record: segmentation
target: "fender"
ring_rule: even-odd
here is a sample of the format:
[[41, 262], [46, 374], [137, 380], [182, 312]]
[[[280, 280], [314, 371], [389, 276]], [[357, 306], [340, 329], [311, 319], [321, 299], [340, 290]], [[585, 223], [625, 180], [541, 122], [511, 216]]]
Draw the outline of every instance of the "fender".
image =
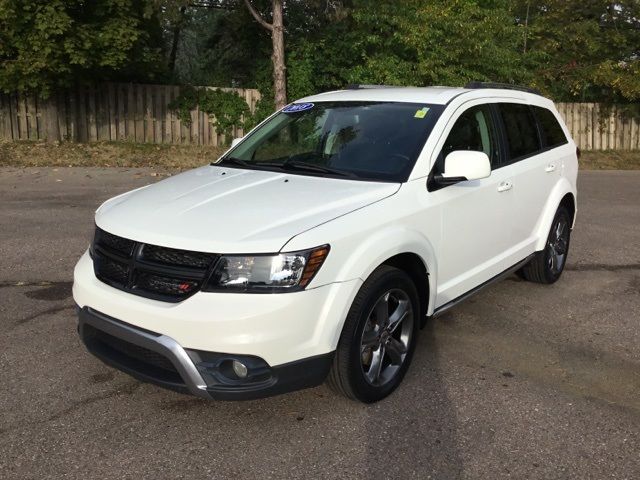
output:
[[[545, 204], [543, 211], [536, 224], [534, 231], [538, 239], [536, 243], [535, 251], [540, 251], [544, 249], [552, 222], [558, 207], [563, 197], [568, 193], [572, 194], [575, 202], [576, 191], [569, 181], [565, 177], [561, 177], [554, 187]], [[574, 216], [574, 224], [575, 222], [575, 214]]]
[[[341, 276], [348, 278], [358, 277], [365, 281], [373, 272], [379, 266], [389, 259], [399, 254], [410, 253], [417, 255], [421, 260], [426, 271], [429, 288], [429, 299], [427, 313], [431, 314], [435, 305], [437, 270], [437, 261], [432, 244], [425, 236], [416, 231], [398, 226], [394, 226], [370, 237], [355, 250], [351, 254], [349, 259], [345, 264]], [[403, 239], [399, 243], [398, 239]]]
[[[437, 262], [433, 245], [425, 236], [418, 232], [397, 224], [392, 224], [382, 230], [374, 229], [364, 236], [361, 231], [357, 236], [350, 236], [332, 243], [331, 252], [327, 260], [326, 268], [321, 268], [311, 286], [316, 288], [329, 283], [344, 282], [358, 279], [365, 281], [373, 272], [380, 265], [390, 258], [400, 254], [409, 253], [415, 254], [420, 258], [427, 273], [427, 280], [429, 287], [428, 315], [432, 313], [435, 305], [437, 270]], [[286, 249], [293, 250], [308, 243], [300, 236], [295, 238], [286, 245]], [[324, 276], [323, 272], [331, 272], [331, 276]]]

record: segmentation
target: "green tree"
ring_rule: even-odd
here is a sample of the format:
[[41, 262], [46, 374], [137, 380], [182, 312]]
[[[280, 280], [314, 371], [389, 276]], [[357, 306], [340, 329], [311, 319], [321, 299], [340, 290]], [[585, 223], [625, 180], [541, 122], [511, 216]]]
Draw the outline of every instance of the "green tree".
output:
[[607, 101], [637, 101], [640, 97], [640, 2], [636, 0], [613, 2], [601, 0], [521, 0], [515, 4], [513, 13], [523, 31], [522, 50], [526, 41], [526, 53], [535, 67], [535, 84], [556, 100]]
[[499, 2], [481, 2], [469, 0], [454, 0], [449, 2], [410, 0], [399, 2], [388, 0], [359, 0], [339, 19], [330, 21], [312, 37], [298, 41], [292, 39], [289, 67], [290, 76], [297, 84], [306, 88], [335, 88], [350, 83], [363, 83], [424, 86], [429, 85], [462, 85], [471, 80], [487, 80], [514, 83], [532, 83], [527, 66], [518, 50], [520, 33], [509, 11]]
[[49, 0], [45, 2], [27, 2], [19, 0], [0, 0], [0, 91], [35, 91], [45, 97], [54, 89], [68, 86], [75, 82], [103, 79], [152, 80], [159, 79], [164, 72], [166, 64], [162, 49], [162, 30], [157, 16], [144, 0]]

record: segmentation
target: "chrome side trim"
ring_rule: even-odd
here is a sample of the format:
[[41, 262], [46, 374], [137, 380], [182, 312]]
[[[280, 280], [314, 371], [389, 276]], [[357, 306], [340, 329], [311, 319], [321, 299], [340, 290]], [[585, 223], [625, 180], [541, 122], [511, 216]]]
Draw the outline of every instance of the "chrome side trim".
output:
[[172, 338], [165, 335], [161, 335], [150, 332], [111, 318], [86, 306], [79, 313], [79, 329], [82, 329], [85, 323], [97, 329], [128, 342], [158, 353], [169, 359], [180, 375], [188, 389], [192, 394], [200, 397], [210, 399], [210, 395], [206, 392], [206, 383], [182, 346]]

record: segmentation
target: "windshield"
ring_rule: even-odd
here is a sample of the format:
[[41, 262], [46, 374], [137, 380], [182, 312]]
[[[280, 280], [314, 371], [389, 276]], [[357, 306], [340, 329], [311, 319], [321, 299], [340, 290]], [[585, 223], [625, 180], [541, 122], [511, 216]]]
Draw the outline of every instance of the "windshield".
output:
[[221, 159], [221, 163], [231, 167], [285, 171], [297, 174], [331, 176], [338, 178], [400, 182], [406, 181], [425, 142], [444, 106], [424, 104], [385, 102], [319, 102], [291, 104], [254, 131]]

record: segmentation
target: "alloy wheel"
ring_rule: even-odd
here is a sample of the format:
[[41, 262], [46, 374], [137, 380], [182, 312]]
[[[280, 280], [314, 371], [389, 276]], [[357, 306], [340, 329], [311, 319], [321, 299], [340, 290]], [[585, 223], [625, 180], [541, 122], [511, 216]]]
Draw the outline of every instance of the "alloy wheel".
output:
[[399, 289], [393, 289], [384, 293], [377, 301], [369, 313], [361, 338], [360, 347], [361, 367], [366, 380], [370, 385], [378, 387], [387, 384], [397, 375], [406, 358], [412, 338], [414, 317], [412, 305], [407, 293]]
[[549, 239], [548, 242], [548, 266], [553, 275], [558, 275], [563, 269], [566, 258], [568, 248], [569, 236], [569, 226], [568, 221], [564, 216], [560, 216], [555, 224]]

